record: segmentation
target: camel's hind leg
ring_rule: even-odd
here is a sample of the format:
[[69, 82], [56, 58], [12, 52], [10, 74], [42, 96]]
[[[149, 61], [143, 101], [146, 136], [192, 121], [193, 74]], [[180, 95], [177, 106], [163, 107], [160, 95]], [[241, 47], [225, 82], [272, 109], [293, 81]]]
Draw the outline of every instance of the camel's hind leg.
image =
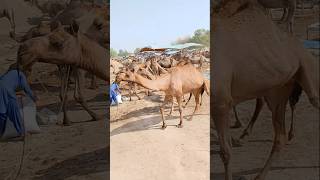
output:
[[245, 139], [245, 137], [252, 133], [252, 130], [255, 123], [264, 105], [264, 100], [261, 98], [257, 98], [256, 100], [256, 104], [254, 113], [249, 123], [245, 129], [244, 130], [240, 137], [240, 139]]
[[185, 108], [189, 102], [192, 96], [192, 94], [191, 92], [187, 101], [183, 107]]
[[196, 105], [194, 111], [189, 120], [191, 121], [195, 113], [195, 112], [199, 110], [200, 98], [199, 100], [200, 92], [198, 90], [197, 91], [193, 93], [195, 98]]
[[73, 68], [75, 69], [75, 86], [74, 97], [77, 102], [85, 109], [92, 118], [92, 121], [95, 121], [101, 119], [97, 114], [90, 110], [85, 100], [84, 99], [82, 91], [82, 87], [84, 82], [83, 81], [85, 77], [83, 75], [85, 74], [81, 74], [77, 68]]
[[277, 90], [273, 91], [267, 96], [265, 98], [267, 102], [269, 108], [272, 112], [272, 119], [274, 131], [274, 137], [273, 146], [270, 154], [263, 168], [256, 178], [254, 179], [257, 180], [264, 180], [266, 177], [267, 173], [272, 165], [272, 163], [275, 159], [279, 157], [281, 148], [286, 144], [287, 139], [285, 123], [285, 116], [286, 106], [291, 91], [291, 87], [290, 85]]

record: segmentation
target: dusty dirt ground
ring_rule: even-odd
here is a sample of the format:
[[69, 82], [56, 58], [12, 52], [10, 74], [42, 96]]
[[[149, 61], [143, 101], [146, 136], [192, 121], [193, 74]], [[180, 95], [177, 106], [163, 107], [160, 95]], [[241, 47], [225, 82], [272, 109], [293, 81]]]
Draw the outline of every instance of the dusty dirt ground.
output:
[[[209, 148], [209, 128], [210, 124], [209, 117], [209, 96], [204, 93], [203, 98], [203, 103], [198, 113], [194, 116], [192, 121], [187, 120], [194, 110], [195, 104], [193, 96], [186, 109], [182, 112], [185, 116], [182, 129], [175, 126], [179, 123], [179, 113], [176, 105], [172, 117], [165, 116], [168, 127], [164, 130], [161, 129], [162, 123], [159, 107], [164, 98], [164, 94], [154, 92], [152, 96], [144, 96], [142, 92], [140, 95], [145, 97], [141, 100], [137, 100], [137, 97], [133, 97], [133, 101], [126, 101], [118, 106], [112, 106], [110, 111], [111, 115], [110, 134], [110, 168], [112, 180], [140, 180], [144, 179], [163, 180], [175, 180], [179, 179], [190, 180], [209, 180], [209, 161], [210, 157]], [[185, 95], [186, 99], [190, 96]], [[166, 114], [170, 113], [167, 109]]]
[[[53, 124], [45, 126], [41, 126], [41, 134], [28, 135], [26, 140], [25, 157], [22, 171], [19, 179], [27, 180], [30, 179], [56, 180], [69, 179], [79, 180], [84, 179], [105, 179], [109, 174], [108, 168], [109, 156], [109, 148], [107, 148], [107, 143], [106, 122], [103, 120], [89, 123], [90, 117], [73, 99], [73, 91], [69, 91], [69, 98], [71, 101], [69, 105], [69, 110], [70, 119], [75, 123], [70, 126], [64, 127], [60, 125]], [[53, 65], [37, 64], [34, 69], [31, 87], [40, 99], [38, 109], [47, 108], [56, 113], [57, 113], [60, 106], [59, 95], [59, 82], [56, 73], [57, 68]], [[22, 141], [16, 142], [0, 142], [0, 179], [13, 178], [17, 171], [20, 160], [22, 148]], [[8, 37], [9, 23], [4, 19], [0, 19], [0, 75], [7, 70], [8, 66], [16, 61], [16, 55], [18, 44]], [[40, 11], [28, 5], [21, 0], [10, 0], [8, 4], [14, 7], [16, 14], [17, 33], [24, 33], [38, 21], [42, 18]], [[96, 90], [85, 90], [85, 96], [91, 109], [98, 113], [106, 116], [107, 102], [104, 94], [107, 88], [103, 82], [99, 82], [99, 88]], [[70, 88], [73, 89], [73, 83]]]
[[[294, 139], [283, 149], [279, 159], [275, 161], [265, 180], [315, 180], [320, 178], [319, 169], [319, 111], [313, 108], [308, 101], [306, 96], [304, 93], [296, 107], [295, 120], [296, 126]], [[241, 147], [234, 147], [232, 151], [233, 153], [233, 158], [232, 167], [235, 177], [243, 176], [250, 180], [256, 175], [263, 166], [271, 150], [273, 137], [273, 132], [270, 112], [265, 105], [253, 129], [253, 134], [249, 137], [247, 142]], [[211, 139], [212, 143], [211, 150], [212, 161], [211, 162], [211, 175], [214, 180], [223, 180], [223, 165], [219, 155], [219, 147], [217, 139]], [[306, 29], [307, 25], [319, 22], [319, 17], [315, 15], [296, 18], [294, 30], [296, 36], [300, 39], [306, 39]], [[248, 101], [237, 106], [238, 113], [241, 119], [246, 126], [254, 111], [255, 101]], [[291, 114], [289, 107], [288, 106], [286, 115], [287, 129], [289, 129]], [[234, 137], [239, 137], [243, 129], [233, 129], [232, 133]], [[305, 13], [311, 14], [310, 11]], [[234, 121], [234, 116], [232, 118]]]

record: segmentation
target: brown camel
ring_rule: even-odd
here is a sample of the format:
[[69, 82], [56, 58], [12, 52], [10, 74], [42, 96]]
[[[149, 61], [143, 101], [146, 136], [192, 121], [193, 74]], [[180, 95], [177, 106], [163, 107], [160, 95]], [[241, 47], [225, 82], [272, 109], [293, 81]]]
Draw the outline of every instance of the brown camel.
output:
[[[59, 65], [68, 65], [88, 71], [107, 82], [109, 76], [106, 71], [107, 63], [108, 51], [95, 42], [90, 39], [79, 31], [79, 27], [75, 22], [74, 24], [65, 30], [61, 25], [55, 28], [50, 34], [28, 40], [21, 44], [18, 51], [18, 62], [22, 68], [27, 72], [30, 72], [32, 65], [37, 62], [41, 62]], [[94, 120], [100, 119], [101, 118], [91, 111], [90, 111], [83, 98], [81, 89], [77, 89], [78, 97], [74, 97], [88, 112]], [[70, 121], [67, 115], [66, 104], [63, 104], [64, 117], [63, 124], [70, 124]], [[77, 69], [74, 73], [78, 73]]]
[[[126, 71], [126, 75], [124, 79], [125, 81], [134, 82], [148, 89], [159, 91], [163, 91], [166, 96], [163, 103], [160, 107], [160, 111], [162, 116], [162, 128], [165, 129], [166, 125], [164, 119], [164, 108], [167, 103], [172, 102], [170, 99], [172, 97], [176, 98], [179, 107], [180, 119], [180, 123], [176, 126], [180, 128], [182, 127], [183, 120], [182, 96], [186, 93], [193, 92], [196, 100], [196, 106], [194, 111], [190, 118], [191, 121], [193, 116], [199, 107], [199, 97], [202, 86], [209, 95], [209, 91], [202, 74], [194, 67], [190, 64], [185, 65], [177, 67], [173, 69], [170, 73], [164, 74], [155, 80], [149, 80], [134, 72], [129, 70]], [[192, 76], [189, 75], [192, 74]]]
[[[318, 63], [310, 53], [305, 50], [299, 41], [292, 36], [280, 30], [263, 11], [263, 7], [255, 0], [223, 0], [219, 6], [214, 6], [212, 20], [212, 40], [212, 56], [214, 60], [211, 69], [214, 74], [212, 82], [214, 86], [211, 102], [211, 116], [217, 130], [221, 151], [221, 156], [225, 169], [225, 180], [232, 180], [232, 172], [230, 164], [232, 160], [231, 145], [231, 138], [229, 130], [229, 113], [236, 104], [248, 100], [263, 97], [272, 113], [272, 118], [275, 135], [272, 150], [262, 170], [255, 179], [260, 180], [265, 179], [274, 159], [278, 156], [282, 147], [286, 144], [285, 113], [286, 105], [296, 81], [307, 95], [311, 104], [315, 107], [319, 109], [319, 66], [315, 63]], [[229, 52], [232, 47], [232, 53]]]
[[[290, 129], [288, 135], [288, 141], [290, 141], [293, 139], [294, 135], [294, 115], [295, 107], [298, 102], [302, 92], [301, 86], [299, 84], [295, 83], [295, 84], [289, 98], [289, 103], [291, 111], [291, 122]], [[246, 136], [249, 136], [252, 132], [253, 127], [262, 109], [265, 102], [264, 102], [263, 98], [258, 98], [256, 102], [256, 107], [253, 115], [247, 126], [243, 131], [243, 132], [240, 136], [240, 140], [244, 140]], [[234, 110], [235, 114], [237, 114], [235, 108], [234, 106]], [[238, 119], [237, 115], [236, 116]]]
[[12, 8], [9, 8], [6, 2], [6, 0], [1, 0], [0, 3], [0, 19], [3, 18], [7, 18], [10, 24], [11, 29], [9, 33], [9, 34], [11, 38], [15, 38], [15, 21], [14, 16], [15, 18], [14, 11]]

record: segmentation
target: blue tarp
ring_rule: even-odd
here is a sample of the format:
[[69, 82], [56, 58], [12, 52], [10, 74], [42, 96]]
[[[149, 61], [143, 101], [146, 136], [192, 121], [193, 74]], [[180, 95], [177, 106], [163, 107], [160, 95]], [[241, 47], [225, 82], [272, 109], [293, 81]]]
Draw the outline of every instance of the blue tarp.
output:
[[303, 43], [304, 43], [304, 47], [308, 49], [320, 49], [320, 41], [308, 40], [304, 40]]

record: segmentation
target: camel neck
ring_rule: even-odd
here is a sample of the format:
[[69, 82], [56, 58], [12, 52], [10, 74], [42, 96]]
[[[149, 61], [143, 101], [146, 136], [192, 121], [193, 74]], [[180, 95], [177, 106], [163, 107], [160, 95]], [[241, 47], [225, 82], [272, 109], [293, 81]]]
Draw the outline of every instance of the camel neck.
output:
[[150, 80], [141, 76], [142, 75], [135, 74], [135, 82], [140, 85], [148, 89], [160, 91], [165, 91], [168, 87], [168, 83], [169, 81], [165, 79], [168, 79], [168, 76], [164, 76], [159, 78], [155, 80]]
[[108, 54], [107, 50], [102, 47], [96, 43], [89, 40], [85, 37], [81, 37], [83, 38], [81, 39], [85, 41], [80, 41], [82, 50], [82, 57], [78, 66], [91, 72], [98, 77], [106, 81], [108, 80], [107, 69], [107, 54]]

